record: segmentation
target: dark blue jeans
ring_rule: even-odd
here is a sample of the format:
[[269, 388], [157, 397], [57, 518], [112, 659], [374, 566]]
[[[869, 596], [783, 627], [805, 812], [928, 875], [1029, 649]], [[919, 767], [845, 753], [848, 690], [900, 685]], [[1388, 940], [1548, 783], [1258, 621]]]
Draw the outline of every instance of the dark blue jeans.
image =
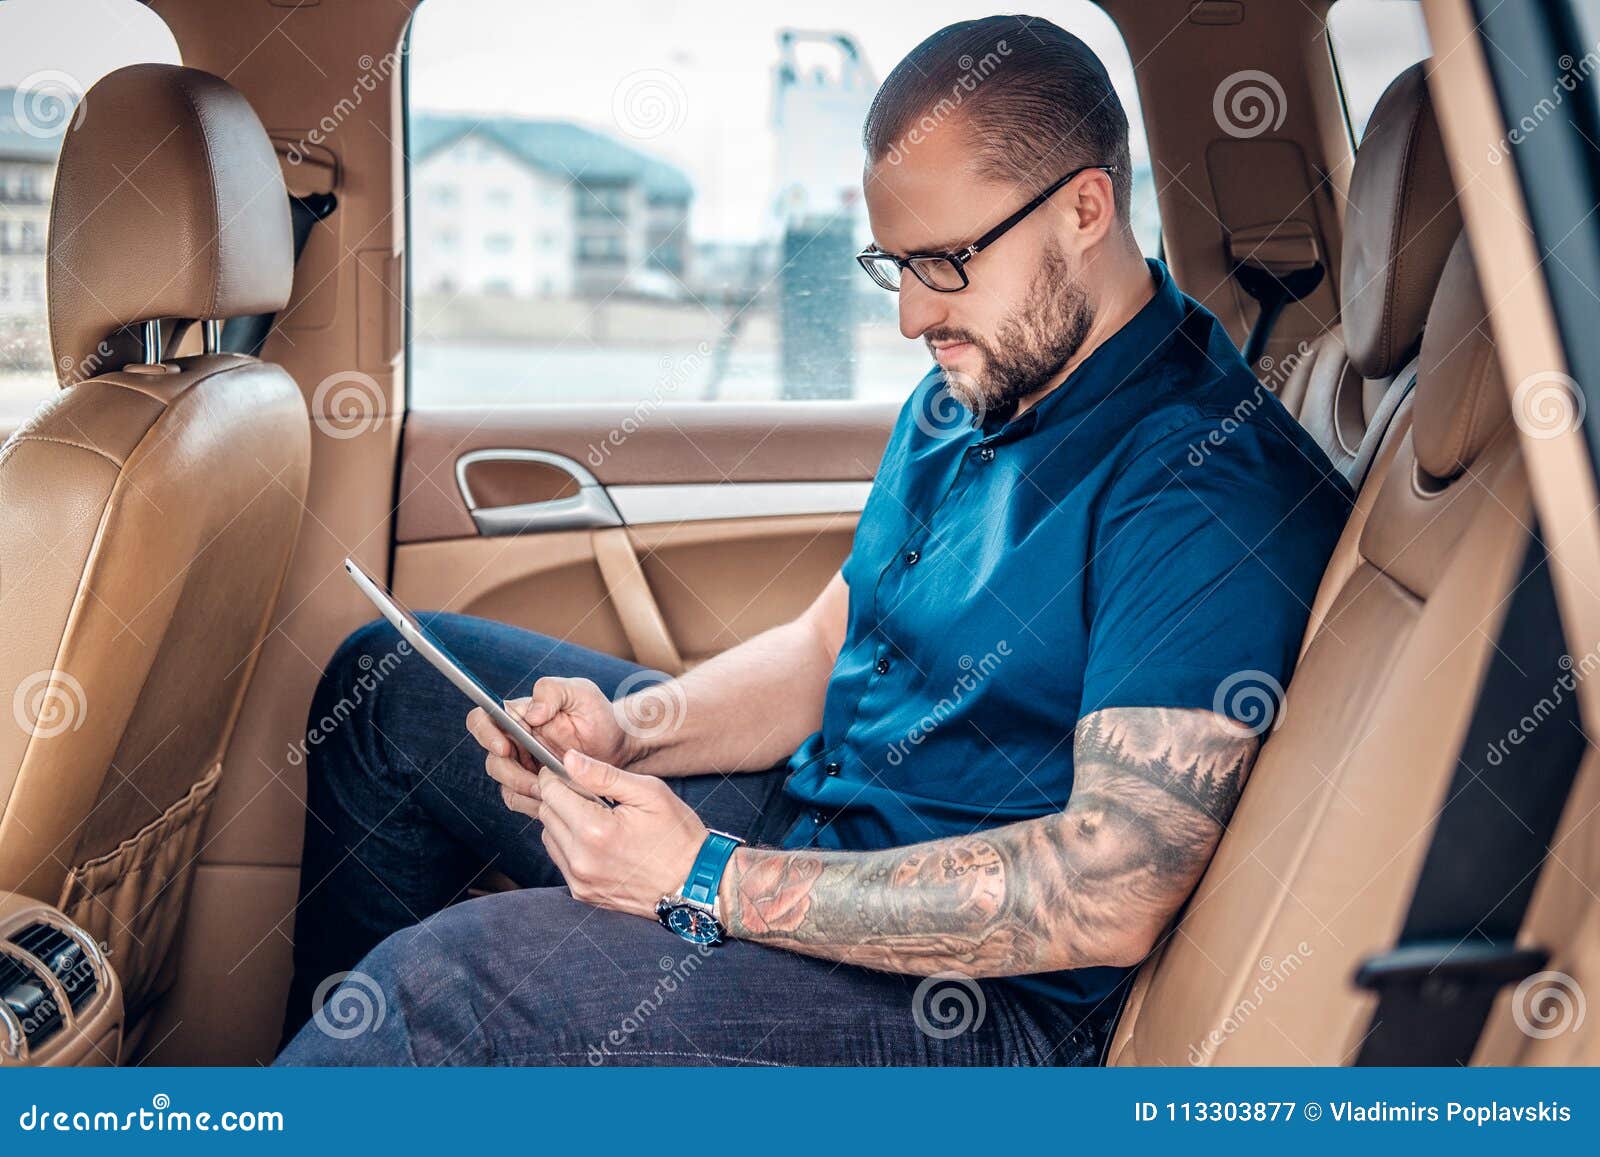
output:
[[[463, 722], [470, 704], [380, 619], [347, 637], [332, 659], [313, 700], [307, 749], [308, 811], [291, 989], [281, 1064], [753, 1064], [1096, 1064], [1115, 1009], [1066, 1009], [1000, 981], [920, 978], [884, 973], [744, 942], [697, 949], [651, 921], [591, 907], [572, 899], [540, 842], [537, 822], [506, 809]], [[543, 674], [590, 677], [609, 695], [639, 666], [500, 623], [439, 613], [422, 618], [450, 651], [499, 695], [520, 698]], [[709, 826], [775, 844], [793, 819], [780, 768], [754, 773], [686, 777], [669, 781]], [[489, 868], [509, 876], [521, 889], [466, 900], [469, 888]]]

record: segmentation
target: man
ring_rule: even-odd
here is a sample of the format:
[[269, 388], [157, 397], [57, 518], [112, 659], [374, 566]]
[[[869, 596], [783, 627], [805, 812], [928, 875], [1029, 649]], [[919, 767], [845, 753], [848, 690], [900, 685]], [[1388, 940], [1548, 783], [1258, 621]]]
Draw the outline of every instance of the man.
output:
[[[1103, 67], [1082, 41], [1045, 22], [999, 17], [948, 26], [918, 46], [886, 79], [865, 124], [865, 192], [874, 242], [860, 263], [897, 296], [903, 335], [927, 342], [937, 363], [899, 415], [845, 565], [801, 618], [612, 703], [634, 665], [500, 625], [447, 614], [430, 620], [450, 649], [509, 696], [540, 676], [514, 709], [560, 754], [573, 784], [617, 804], [608, 810], [526, 758], [478, 711], [466, 723], [479, 747], [463, 742], [456, 698], [422, 661], [409, 657], [364, 699], [350, 684], [396, 641], [386, 626], [358, 631], [336, 655], [311, 712], [318, 719], [354, 695], [356, 718], [311, 753], [307, 842], [288, 1028], [296, 1028], [352, 965], [356, 969], [284, 1053], [283, 1063], [1096, 1063], [1130, 976], [1194, 887], [1217, 844], [1287, 680], [1320, 576], [1348, 509], [1348, 490], [1310, 438], [1255, 382], [1217, 322], [1140, 254], [1129, 227], [1128, 123]], [[487, 864], [523, 888], [447, 907]], [[974, 88], [961, 79], [984, 58], [1000, 61]]]

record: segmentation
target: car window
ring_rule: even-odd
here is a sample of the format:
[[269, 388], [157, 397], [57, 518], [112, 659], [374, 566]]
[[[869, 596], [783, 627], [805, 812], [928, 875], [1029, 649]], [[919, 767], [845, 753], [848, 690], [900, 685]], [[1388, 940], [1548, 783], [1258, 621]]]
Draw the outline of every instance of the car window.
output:
[[1431, 52], [1419, 0], [1337, 0], [1330, 10], [1327, 23], [1331, 49], [1343, 93], [1353, 141], [1359, 144], [1376, 102], [1390, 82], [1404, 69], [1429, 56]]
[[8, 0], [0, 5], [0, 214], [0, 426], [15, 426], [58, 388], [51, 358], [46, 312], [46, 236], [55, 166], [63, 136], [71, 125], [93, 113], [81, 96], [101, 77], [119, 67], [142, 62], [180, 62], [174, 36], [158, 16], [137, 0]]
[[[903, 398], [932, 363], [925, 348], [898, 333], [895, 297], [872, 285], [852, 259], [869, 238], [860, 192], [862, 120], [879, 81], [917, 42], [947, 23], [972, 16], [970, 5], [940, 0], [911, 9], [826, 0], [799, 8], [763, 0], [728, 7], [717, 22], [701, 19], [692, 6], [657, 0], [616, 0], [608, 6], [604, 53], [543, 51], [530, 67], [527, 46], [590, 43], [593, 13], [581, 6], [528, 6], [516, 0], [427, 0], [413, 21], [407, 54], [411, 404], [419, 407], [556, 402]], [[1088, 0], [1059, 0], [1038, 11], [1083, 38], [1104, 60], [1131, 119], [1135, 229], [1147, 254], [1156, 255], [1160, 223], [1128, 51], [1108, 16]]]

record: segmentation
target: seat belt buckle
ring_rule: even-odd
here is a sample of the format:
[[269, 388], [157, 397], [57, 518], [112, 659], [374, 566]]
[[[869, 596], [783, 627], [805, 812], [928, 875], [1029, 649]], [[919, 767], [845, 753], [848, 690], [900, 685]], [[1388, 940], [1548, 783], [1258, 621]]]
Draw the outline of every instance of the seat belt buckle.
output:
[[1352, 977], [1357, 987], [1383, 994], [1399, 989], [1416, 990], [1432, 1004], [1453, 1004], [1469, 991], [1493, 990], [1520, 981], [1544, 968], [1550, 957], [1545, 948], [1520, 946], [1511, 941], [1465, 942], [1443, 940], [1406, 943], [1363, 960]]

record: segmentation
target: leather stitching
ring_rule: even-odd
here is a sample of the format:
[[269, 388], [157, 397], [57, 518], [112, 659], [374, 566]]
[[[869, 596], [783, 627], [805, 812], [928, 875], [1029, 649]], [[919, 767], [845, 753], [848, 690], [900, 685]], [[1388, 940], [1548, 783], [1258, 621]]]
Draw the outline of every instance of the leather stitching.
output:
[[1395, 220], [1391, 229], [1388, 252], [1392, 255], [1384, 298], [1384, 309], [1380, 318], [1379, 353], [1383, 370], [1390, 371], [1393, 356], [1394, 322], [1405, 263], [1405, 247], [1403, 243], [1415, 176], [1413, 166], [1429, 99], [1424, 82], [1423, 97], [1415, 107], [1408, 130], [1405, 148], [1401, 156]]
[[221, 289], [223, 238], [217, 167], [207, 124], [186, 77], [180, 76], [175, 87], [189, 106], [201, 139], [202, 149], [206, 160], [212, 216], [211, 246], [215, 249], [210, 270], [211, 274], [207, 308], [201, 319], [216, 318]]

